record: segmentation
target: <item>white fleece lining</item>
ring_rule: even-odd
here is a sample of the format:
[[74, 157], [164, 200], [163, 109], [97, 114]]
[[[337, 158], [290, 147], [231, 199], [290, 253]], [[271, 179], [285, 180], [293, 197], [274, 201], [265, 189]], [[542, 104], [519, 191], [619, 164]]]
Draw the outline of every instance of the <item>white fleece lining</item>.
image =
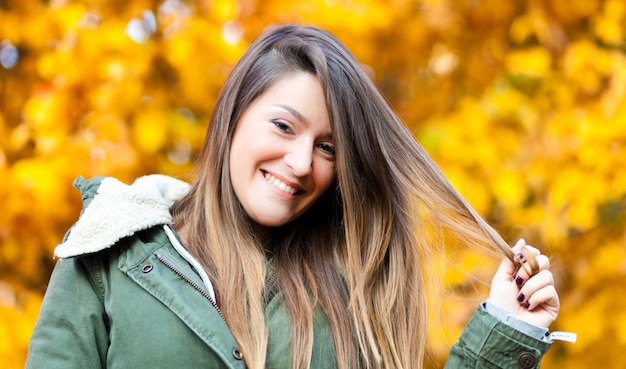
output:
[[163, 175], [150, 175], [138, 178], [132, 185], [127, 185], [114, 178], [109, 177], [102, 180], [95, 196], [80, 218], [71, 230], [66, 240], [55, 248], [55, 257], [66, 258], [97, 252], [109, 248], [122, 238], [130, 236], [136, 232], [150, 228], [157, 225], [171, 224], [172, 218], [169, 208], [189, 191], [189, 184], [171, 177]]

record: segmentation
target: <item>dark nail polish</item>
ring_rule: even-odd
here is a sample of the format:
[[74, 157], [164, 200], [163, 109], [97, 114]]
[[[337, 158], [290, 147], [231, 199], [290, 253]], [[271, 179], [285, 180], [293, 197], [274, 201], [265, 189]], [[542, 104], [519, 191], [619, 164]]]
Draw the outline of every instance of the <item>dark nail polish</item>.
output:
[[520, 260], [523, 260], [524, 258], [524, 254], [520, 252], [521, 253], [517, 253], [516, 258]]
[[515, 280], [516, 284], [519, 286], [521, 286], [523, 282], [523, 281], [522, 277], [518, 276], [517, 276]]
[[525, 307], [527, 310], [530, 306], [530, 304], [528, 301], [525, 305]]
[[518, 302], [523, 302], [525, 298], [524, 294], [522, 293], [521, 293], [518, 295], [518, 299], [517, 297]]

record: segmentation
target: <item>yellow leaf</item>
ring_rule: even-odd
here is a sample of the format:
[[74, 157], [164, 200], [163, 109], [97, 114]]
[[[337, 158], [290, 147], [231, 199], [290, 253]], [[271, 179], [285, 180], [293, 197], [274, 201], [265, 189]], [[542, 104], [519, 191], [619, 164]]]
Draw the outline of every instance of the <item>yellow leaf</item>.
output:
[[619, 345], [625, 345], [626, 343], [626, 313], [620, 312], [622, 313], [617, 314], [615, 321], [615, 329], [617, 336]]
[[232, 0], [217, 0], [212, 3], [212, 12], [218, 21], [223, 22], [230, 20], [234, 18], [238, 15], [239, 10], [239, 6], [237, 2]]
[[550, 71], [551, 67], [551, 57], [548, 51], [540, 47], [533, 47], [528, 49], [513, 51], [507, 55], [505, 62], [508, 73], [515, 75], [521, 75], [533, 78], [545, 78]]
[[597, 218], [597, 203], [592, 199], [585, 197], [579, 197], [572, 201], [567, 211], [567, 222], [572, 226], [580, 230], [587, 230], [596, 224]]
[[494, 175], [490, 183], [495, 197], [508, 207], [513, 207], [518, 206], [524, 202], [527, 196], [525, 179], [524, 179], [520, 171], [506, 170], [499, 170]]
[[149, 154], [153, 154], [159, 151], [166, 143], [168, 135], [168, 123], [166, 113], [155, 109], [148, 109], [138, 113], [133, 122], [133, 137], [134, 141], [141, 150]]
[[595, 35], [605, 43], [611, 45], [616, 46], [623, 42], [623, 31], [622, 24], [620, 19], [612, 19], [614, 18], [600, 16], [596, 18], [593, 24], [593, 28]]

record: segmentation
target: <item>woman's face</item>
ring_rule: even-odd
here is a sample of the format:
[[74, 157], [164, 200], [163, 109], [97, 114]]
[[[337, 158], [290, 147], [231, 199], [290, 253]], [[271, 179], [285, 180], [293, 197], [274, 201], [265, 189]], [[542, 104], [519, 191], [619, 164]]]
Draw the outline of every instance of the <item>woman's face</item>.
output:
[[254, 101], [243, 114], [235, 130], [231, 145], [230, 158], [230, 175], [235, 194], [246, 212], [257, 225], [268, 227], [281, 226], [293, 220], [304, 212], [326, 191], [333, 181], [335, 175], [334, 146], [324, 92], [318, 79], [309, 73], [299, 72], [285, 76]]

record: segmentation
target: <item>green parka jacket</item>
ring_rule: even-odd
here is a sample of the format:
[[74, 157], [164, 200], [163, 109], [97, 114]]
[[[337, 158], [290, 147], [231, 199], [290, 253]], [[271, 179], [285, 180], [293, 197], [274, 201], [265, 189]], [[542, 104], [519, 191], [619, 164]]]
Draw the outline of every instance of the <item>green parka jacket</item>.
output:
[[[77, 179], [75, 186], [81, 191], [84, 205], [81, 217], [54, 252], [59, 259], [51, 278], [30, 344], [26, 368], [66, 369], [77, 368], [221, 368], [244, 369], [244, 361], [235, 341], [200, 275], [174, 247], [164, 228], [171, 224], [170, 206], [188, 191], [189, 185], [169, 177], [155, 175], [140, 178], [130, 187], [112, 178]], [[537, 367], [549, 344], [530, 337], [501, 322], [479, 307], [451, 352], [446, 368], [517, 368], [528, 369]], [[266, 368], [271, 369], [287, 369], [290, 365], [290, 332], [289, 319], [279, 292], [267, 303], [266, 316], [270, 336]], [[323, 312], [316, 310], [314, 318], [314, 343], [311, 368], [319, 369], [336, 368], [333, 339]]]

